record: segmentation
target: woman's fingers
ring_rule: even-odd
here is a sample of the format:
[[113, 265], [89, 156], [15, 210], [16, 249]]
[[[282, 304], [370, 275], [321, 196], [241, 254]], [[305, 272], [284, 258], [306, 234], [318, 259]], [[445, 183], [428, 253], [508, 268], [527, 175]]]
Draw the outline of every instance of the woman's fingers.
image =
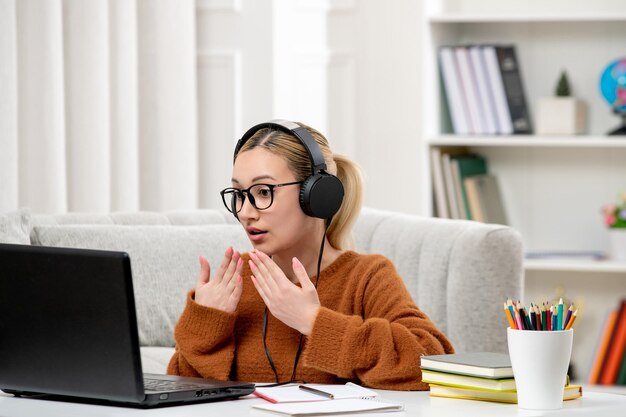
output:
[[315, 287], [307, 273], [306, 270], [299, 260], [295, 256], [292, 260], [292, 268], [301, 285], [302, 288], [307, 290]]
[[229, 246], [226, 251], [216, 274], [215, 279], [218, 283], [219, 282], [221, 281], [232, 260], [233, 255], [234, 251], [232, 247], [233, 246]]
[[209, 282], [210, 276], [210, 266], [207, 260], [202, 256], [200, 256], [199, 259], [200, 267], [200, 271], [196, 287], [198, 287], [205, 284]]

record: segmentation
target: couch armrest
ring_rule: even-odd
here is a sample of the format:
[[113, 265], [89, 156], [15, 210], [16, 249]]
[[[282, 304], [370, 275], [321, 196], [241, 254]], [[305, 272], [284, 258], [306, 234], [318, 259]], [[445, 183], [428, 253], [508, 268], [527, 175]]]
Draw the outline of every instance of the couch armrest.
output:
[[370, 209], [364, 209], [355, 227], [355, 239], [357, 250], [367, 253], [380, 253], [392, 260], [416, 303], [450, 339], [457, 351], [506, 351], [506, 322], [501, 303], [508, 298], [521, 299], [523, 279], [523, 251], [521, 237], [518, 232], [507, 226], [484, 224], [471, 221], [428, 218]]

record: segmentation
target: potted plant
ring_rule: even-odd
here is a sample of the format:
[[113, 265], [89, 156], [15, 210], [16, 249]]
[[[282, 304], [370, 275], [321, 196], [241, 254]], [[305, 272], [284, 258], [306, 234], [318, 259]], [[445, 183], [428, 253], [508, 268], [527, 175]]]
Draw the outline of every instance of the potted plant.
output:
[[617, 203], [605, 205], [602, 209], [605, 225], [609, 227], [610, 252], [611, 258], [615, 260], [626, 261], [626, 193], [622, 193], [619, 197]]
[[571, 88], [565, 71], [563, 71], [557, 83], [555, 90], [555, 96], [551, 97], [544, 97], [539, 99], [538, 103], [536, 121], [536, 133], [542, 135], [571, 135], [584, 133], [586, 129], [586, 107], [584, 103], [571, 95]]

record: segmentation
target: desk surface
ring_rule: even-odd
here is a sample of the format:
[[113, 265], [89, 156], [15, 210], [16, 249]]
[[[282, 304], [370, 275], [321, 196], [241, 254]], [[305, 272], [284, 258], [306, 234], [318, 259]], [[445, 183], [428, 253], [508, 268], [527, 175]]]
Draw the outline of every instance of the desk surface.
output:
[[[583, 398], [564, 402], [563, 410], [544, 412], [534, 412], [518, 409], [515, 404], [505, 404], [455, 399], [429, 397], [428, 392], [403, 392], [378, 390], [382, 399], [404, 403], [405, 411], [392, 413], [362, 414], [354, 414], [360, 416], [400, 417], [417, 416], [536, 416], [547, 415], [552, 416], [563, 415], [626, 416], [626, 396], [615, 394], [595, 392], [585, 392]], [[251, 405], [265, 401], [254, 397], [247, 397], [240, 400], [143, 410], [30, 399], [16, 398], [0, 393], [0, 417], [40, 417], [44, 416], [61, 417], [116, 417], [139, 416], [145, 417], [160, 416], [174, 417], [181, 416], [192, 417], [196, 416], [209, 417], [215, 416], [248, 417], [277, 416], [273, 414], [251, 409]]]

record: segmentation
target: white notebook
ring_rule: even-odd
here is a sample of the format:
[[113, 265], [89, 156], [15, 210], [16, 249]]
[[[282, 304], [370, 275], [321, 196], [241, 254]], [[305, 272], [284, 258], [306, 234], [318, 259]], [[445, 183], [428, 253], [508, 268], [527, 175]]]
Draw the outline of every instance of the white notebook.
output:
[[349, 382], [344, 385], [316, 384], [306, 384], [306, 386], [332, 395], [332, 397], [327, 397], [306, 391], [301, 389], [299, 384], [293, 384], [271, 387], [256, 387], [254, 394], [272, 403], [307, 402], [347, 399], [354, 399], [373, 398], [377, 396], [377, 392], [360, 386], [353, 383]]
[[385, 402], [372, 398], [370, 399], [346, 399], [312, 402], [300, 402], [271, 404], [267, 403], [253, 405], [251, 408], [266, 411], [293, 416], [306, 416], [335, 414], [365, 412], [402, 411], [404, 408], [402, 404]]

